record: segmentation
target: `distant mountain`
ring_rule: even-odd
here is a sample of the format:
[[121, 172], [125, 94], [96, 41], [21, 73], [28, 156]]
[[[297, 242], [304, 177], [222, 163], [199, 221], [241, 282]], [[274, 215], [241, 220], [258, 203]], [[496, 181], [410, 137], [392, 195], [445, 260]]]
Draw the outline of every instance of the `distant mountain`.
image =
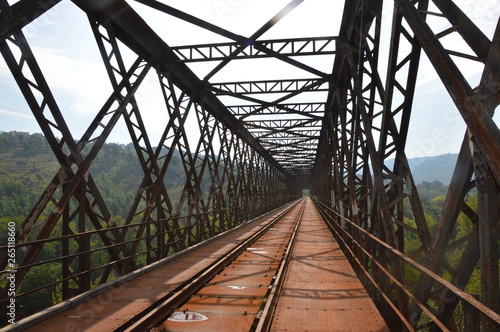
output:
[[[412, 158], [408, 160], [416, 185], [425, 181], [428, 182], [438, 181], [447, 186], [450, 182], [456, 163], [459, 154], [444, 154], [442, 155], [427, 157]], [[394, 159], [390, 159], [387, 164], [391, 169], [394, 163]]]

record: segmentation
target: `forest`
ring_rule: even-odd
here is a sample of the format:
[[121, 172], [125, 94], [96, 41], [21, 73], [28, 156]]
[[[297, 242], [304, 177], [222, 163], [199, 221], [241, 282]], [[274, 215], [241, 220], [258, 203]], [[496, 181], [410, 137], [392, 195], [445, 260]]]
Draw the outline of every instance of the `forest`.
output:
[[[19, 227], [50, 181], [58, 171], [59, 165], [43, 135], [14, 132], [0, 134], [0, 245], [7, 245], [7, 224], [14, 221]], [[95, 161], [91, 167], [90, 171], [111, 213], [118, 222], [126, 216], [142, 178], [142, 170], [137, 160], [132, 144], [128, 145], [109, 143], [103, 146]], [[446, 184], [430, 179], [417, 185], [431, 233], [434, 233], [448, 188]], [[57, 280], [60, 274], [59, 262], [32, 267], [18, 291], [20, 293]], [[61, 287], [53, 286], [36, 293], [36, 298], [31, 298], [29, 305], [20, 299], [19, 306], [25, 308], [28, 315], [61, 301]], [[167, 185], [172, 196], [181, 192], [184, 184], [185, 174], [178, 155], [174, 155], [167, 173]], [[56, 258], [61, 251], [60, 244], [51, 242], [44, 246], [44, 259]], [[460, 215], [458, 223], [456, 238], [468, 233], [472, 226], [466, 216]], [[456, 157], [452, 155], [439, 158], [431, 158], [439, 169], [445, 169], [451, 173], [453, 167], [443, 166], [443, 163], [453, 163]], [[414, 233], [409, 232], [405, 237], [405, 251], [411, 252], [420, 244]], [[478, 275], [474, 275], [467, 290], [474, 294], [480, 293]], [[425, 173], [436, 176], [436, 172], [428, 171], [434, 166], [420, 162], [417, 166], [425, 170], [418, 175], [421, 179]], [[477, 198], [472, 195], [466, 199], [473, 210], [477, 208]], [[412, 225], [412, 215], [408, 212], [405, 216], [405, 223]], [[440, 178], [449, 178], [450, 174], [440, 174]], [[456, 259], [460, 258], [460, 252], [457, 248]], [[61, 232], [56, 227], [55, 232]], [[417, 280], [416, 274], [412, 279]]]
[[[7, 225], [12, 221], [19, 227], [59, 169], [60, 166], [44, 136], [40, 134], [31, 134], [20, 132], [2, 132], [0, 136], [0, 246], [7, 245]], [[132, 143], [128, 145], [109, 143], [103, 146], [89, 170], [116, 224], [122, 223], [137, 192], [144, 173], [138, 161]], [[51, 283], [60, 278], [61, 269], [59, 261], [31, 268], [23, 282], [17, 290], [17, 294]], [[61, 287], [54, 286], [45, 289], [32, 296], [28, 304], [23, 296], [17, 300], [21, 316], [31, 314], [61, 301]], [[184, 187], [185, 175], [178, 154], [174, 153], [166, 175], [166, 182], [174, 205]], [[61, 255], [61, 244], [56, 241], [45, 244], [40, 259], [47, 260]], [[93, 260], [94, 265], [105, 264], [106, 252], [102, 251], [92, 257], [101, 255], [102, 259]], [[98, 237], [93, 237], [91, 245], [94, 249], [103, 246]], [[62, 231], [60, 227], [55, 227], [52, 237], [60, 236]], [[25, 241], [33, 240], [34, 229]], [[0, 284], [3, 287], [4, 279]], [[18, 252], [18, 256], [23, 254]]]

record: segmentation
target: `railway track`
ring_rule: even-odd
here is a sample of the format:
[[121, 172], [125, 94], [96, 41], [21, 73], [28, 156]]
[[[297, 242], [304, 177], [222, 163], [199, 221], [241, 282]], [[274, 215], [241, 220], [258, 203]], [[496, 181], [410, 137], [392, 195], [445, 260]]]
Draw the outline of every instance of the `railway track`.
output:
[[[267, 330], [292, 250], [294, 238], [304, 211], [306, 200], [302, 199], [289, 207], [265, 227], [249, 237], [210, 266], [182, 284], [169, 294], [123, 324], [116, 331], [192, 331], [262, 331]], [[202, 321], [202, 324], [195, 324]]]
[[69, 300], [64, 307], [57, 307], [32, 321], [25, 321], [8, 330], [33, 332], [44, 331], [100, 332], [107, 331], [189, 332], [204, 331], [230, 332], [267, 331], [372, 331], [385, 332], [389, 329], [343, 253], [312, 201], [307, 198], [295, 202], [245, 224], [211, 241], [186, 252], [175, 255], [164, 262], [125, 279], [113, 287], [96, 289], [100, 293], [86, 294], [82, 297]]

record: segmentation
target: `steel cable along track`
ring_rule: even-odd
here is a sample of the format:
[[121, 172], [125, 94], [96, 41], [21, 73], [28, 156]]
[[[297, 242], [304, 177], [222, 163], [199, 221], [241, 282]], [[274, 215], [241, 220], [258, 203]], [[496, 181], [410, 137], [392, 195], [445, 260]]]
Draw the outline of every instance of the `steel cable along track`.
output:
[[209, 267], [188, 280], [164, 298], [158, 301], [114, 331], [197, 331], [192, 322], [204, 320], [201, 331], [206, 331], [210, 324], [219, 331], [248, 331], [262, 328], [262, 323], [258, 326], [262, 313], [272, 313], [270, 306], [273, 302], [274, 295], [279, 287], [279, 281], [284, 272], [294, 236], [305, 206], [305, 200], [301, 199], [291, 206], [272, 221], [215, 262]]

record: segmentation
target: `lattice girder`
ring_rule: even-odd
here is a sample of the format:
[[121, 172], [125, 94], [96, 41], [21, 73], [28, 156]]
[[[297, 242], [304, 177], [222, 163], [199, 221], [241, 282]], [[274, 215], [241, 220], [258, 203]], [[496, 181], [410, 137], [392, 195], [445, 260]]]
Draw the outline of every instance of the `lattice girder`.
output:
[[[300, 10], [303, 0], [293, 0], [263, 25], [246, 37], [155, 0], [76, 0], [72, 2], [87, 15], [111, 84], [111, 94], [79, 140], [75, 140], [57, 101], [21, 31], [60, 2], [56, 0], [20, 0], [11, 5], [5, 0], [0, 0], [0, 51], [61, 167], [20, 227], [16, 236], [20, 261], [16, 281], [22, 285], [28, 272], [46, 264], [60, 263], [60, 277], [42, 290], [61, 284], [63, 298], [69, 298], [216, 235], [301, 196], [301, 189], [309, 189], [324, 217], [336, 224], [339, 236], [348, 231], [345, 237], [357, 271], [376, 303], [398, 330], [455, 328], [462, 316], [466, 330], [496, 331], [500, 322], [498, 233], [500, 178], [500, 131], [491, 117], [500, 102], [499, 69], [500, 27], [491, 41], [451, 0], [385, 0], [394, 10], [387, 60], [381, 56], [384, 13], [383, 0], [346, 0], [339, 32], [329, 36], [269, 38], [265, 36], [292, 11]], [[410, 128], [421, 57], [427, 56], [467, 126], [455, 169], [435, 232], [427, 219], [407, 157], [406, 145]], [[128, 214], [116, 224], [93, 177], [92, 165], [113, 130], [122, 119], [143, 173]], [[174, 46], [152, 29], [143, 9], [180, 20], [226, 41]], [[136, 94], [151, 71], [157, 77], [163, 102], [157, 109], [167, 118], [158, 142], [152, 142]], [[288, 68], [286, 75], [270, 72], [258, 79], [246, 77], [223, 79], [232, 66], [267, 62]], [[474, 88], [455, 59], [465, 59], [484, 66], [481, 82]], [[464, 291], [473, 273], [480, 273], [482, 297], [478, 301]], [[43, 255], [45, 244], [61, 241], [61, 256], [44, 262]], [[170, 188], [167, 176], [178, 161], [182, 185]], [[458, 218], [466, 218], [470, 231], [455, 239]], [[444, 39], [452, 36], [462, 40], [470, 50], [445, 45]], [[477, 210], [465, 201], [472, 189], [477, 193]], [[1, 268], [7, 269], [7, 246], [0, 247]], [[430, 18], [443, 20], [445, 29], [429, 24]], [[405, 235], [415, 238], [416, 247], [406, 246]], [[15, 295], [26, 300], [38, 289]], [[132, 54], [134, 62], [126, 66], [123, 55]], [[9, 300], [3, 288], [0, 305]], [[106, 257], [98, 267], [96, 256]], [[195, 71], [196, 66], [204, 66], [205, 71]], [[460, 257], [449, 258], [458, 250]], [[61, 236], [53, 235], [61, 227]], [[418, 277], [408, 277], [410, 270]]]

